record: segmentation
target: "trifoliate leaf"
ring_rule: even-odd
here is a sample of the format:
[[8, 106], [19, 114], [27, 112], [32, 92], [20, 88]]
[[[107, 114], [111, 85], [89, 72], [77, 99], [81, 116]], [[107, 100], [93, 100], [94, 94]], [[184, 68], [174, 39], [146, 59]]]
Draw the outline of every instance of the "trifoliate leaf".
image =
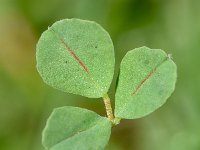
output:
[[77, 19], [65, 19], [55, 23], [44, 32], [41, 36], [38, 42], [37, 47], [36, 55], [37, 63], [37, 68], [41, 76], [46, 83], [51, 86], [66, 92], [72, 93], [88, 97], [95, 98], [102, 97], [108, 90], [112, 80], [114, 71], [114, 50], [113, 46], [112, 41], [109, 35], [101, 26], [94, 22]]
[[55, 109], [51, 115], [48, 120], [45, 128], [43, 132], [42, 142], [44, 146], [47, 150], [103, 150], [109, 139], [111, 131], [111, 127], [112, 123], [106, 118], [100, 116], [94, 112], [84, 109], [75, 107], [67, 106]]
[[131, 119], [138, 118], [145, 116], [154, 111], [166, 102], [167, 99], [172, 93], [174, 91], [177, 74], [176, 70], [177, 70], [175, 63], [171, 59], [164, 51], [157, 49], [152, 49], [145, 47], [141, 47], [128, 52], [123, 59], [121, 63], [120, 70], [119, 80], [115, 98], [116, 99], [115, 106], [115, 113], [116, 117], [121, 118]]

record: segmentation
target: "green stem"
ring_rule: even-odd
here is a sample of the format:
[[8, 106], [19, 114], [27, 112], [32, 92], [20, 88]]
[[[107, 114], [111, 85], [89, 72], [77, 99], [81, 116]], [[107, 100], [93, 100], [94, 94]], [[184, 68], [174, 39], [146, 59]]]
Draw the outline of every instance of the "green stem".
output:
[[112, 111], [111, 102], [109, 97], [108, 94], [105, 94], [103, 97], [103, 99], [105, 106], [108, 119], [112, 122], [114, 122], [114, 116]]
[[103, 97], [103, 99], [105, 106], [108, 119], [112, 122], [113, 126], [114, 126], [120, 123], [121, 119], [122, 118], [118, 118], [114, 117], [111, 105], [111, 102], [109, 97], [108, 94], [105, 94]]

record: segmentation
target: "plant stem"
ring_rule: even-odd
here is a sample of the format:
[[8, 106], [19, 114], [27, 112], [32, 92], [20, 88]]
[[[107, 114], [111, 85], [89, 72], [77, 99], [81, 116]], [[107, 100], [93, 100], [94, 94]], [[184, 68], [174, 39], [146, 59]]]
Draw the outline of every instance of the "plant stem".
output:
[[105, 94], [103, 97], [103, 99], [105, 106], [108, 119], [112, 122], [114, 122], [114, 116], [112, 111], [111, 102], [109, 97], [108, 94]]

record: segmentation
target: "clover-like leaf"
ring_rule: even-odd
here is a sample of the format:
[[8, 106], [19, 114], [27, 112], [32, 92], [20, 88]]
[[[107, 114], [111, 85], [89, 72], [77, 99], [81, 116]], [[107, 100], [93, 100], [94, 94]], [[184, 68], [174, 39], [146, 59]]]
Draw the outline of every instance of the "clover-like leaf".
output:
[[38, 42], [37, 47], [36, 55], [37, 63], [37, 68], [41, 76], [46, 83], [51, 86], [66, 92], [77, 94], [88, 97], [95, 98], [102, 97], [108, 90], [112, 80], [114, 72], [114, 50], [113, 46], [112, 41], [109, 35], [101, 26], [94, 22], [77, 19], [65, 19], [55, 23], [44, 32], [41, 36]]
[[177, 69], [175, 63], [171, 59], [164, 51], [157, 49], [152, 49], [145, 47], [141, 47], [128, 52], [123, 59], [121, 63], [120, 70], [119, 80], [118, 85], [116, 92], [115, 99], [116, 99], [115, 106], [115, 116], [121, 118], [131, 119], [138, 118], [145, 116], [154, 111], [166, 102], [167, 98], [171, 95], [174, 90], [177, 76]]
[[43, 132], [42, 142], [44, 146], [47, 150], [87, 150], [91, 149], [92, 150], [102, 150], [108, 142], [111, 132], [111, 127], [112, 123], [106, 118], [100, 116], [94, 112], [90, 111], [86, 109], [79, 108], [77, 107], [66, 106], [64, 107], [58, 108], [53, 111], [48, 120], [45, 128]]

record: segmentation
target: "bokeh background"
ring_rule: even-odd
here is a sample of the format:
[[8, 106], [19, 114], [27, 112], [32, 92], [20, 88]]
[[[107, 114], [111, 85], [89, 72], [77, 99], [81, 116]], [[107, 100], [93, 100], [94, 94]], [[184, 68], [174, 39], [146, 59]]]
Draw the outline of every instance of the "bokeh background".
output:
[[[200, 43], [200, 0], [0, 0], [0, 150], [43, 150], [41, 143], [41, 133], [47, 119], [53, 108], [66, 105], [78, 106], [94, 110], [105, 117], [105, 112], [102, 100], [98, 99], [90, 99], [62, 92], [45, 85], [36, 70], [35, 51], [36, 44], [41, 34], [50, 25], [56, 21], [65, 18], [78, 18], [92, 20], [97, 22], [103, 26], [110, 34], [115, 47], [116, 63], [116, 73], [118, 72], [120, 62], [127, 51], [140, 46], [147, 46], [153, 48], [160, 48], [171, 54], [178, 67], [178, 77], [176, 89], [166, 104], [155, 112], [148, 116], [137, 120], [123, 120], [119, 126], [113, 128], [111, 139], [106, 149], [109, 150], [200, 150]], [[115, 76], [109, 94], [114, 98], [116, 75]]]

